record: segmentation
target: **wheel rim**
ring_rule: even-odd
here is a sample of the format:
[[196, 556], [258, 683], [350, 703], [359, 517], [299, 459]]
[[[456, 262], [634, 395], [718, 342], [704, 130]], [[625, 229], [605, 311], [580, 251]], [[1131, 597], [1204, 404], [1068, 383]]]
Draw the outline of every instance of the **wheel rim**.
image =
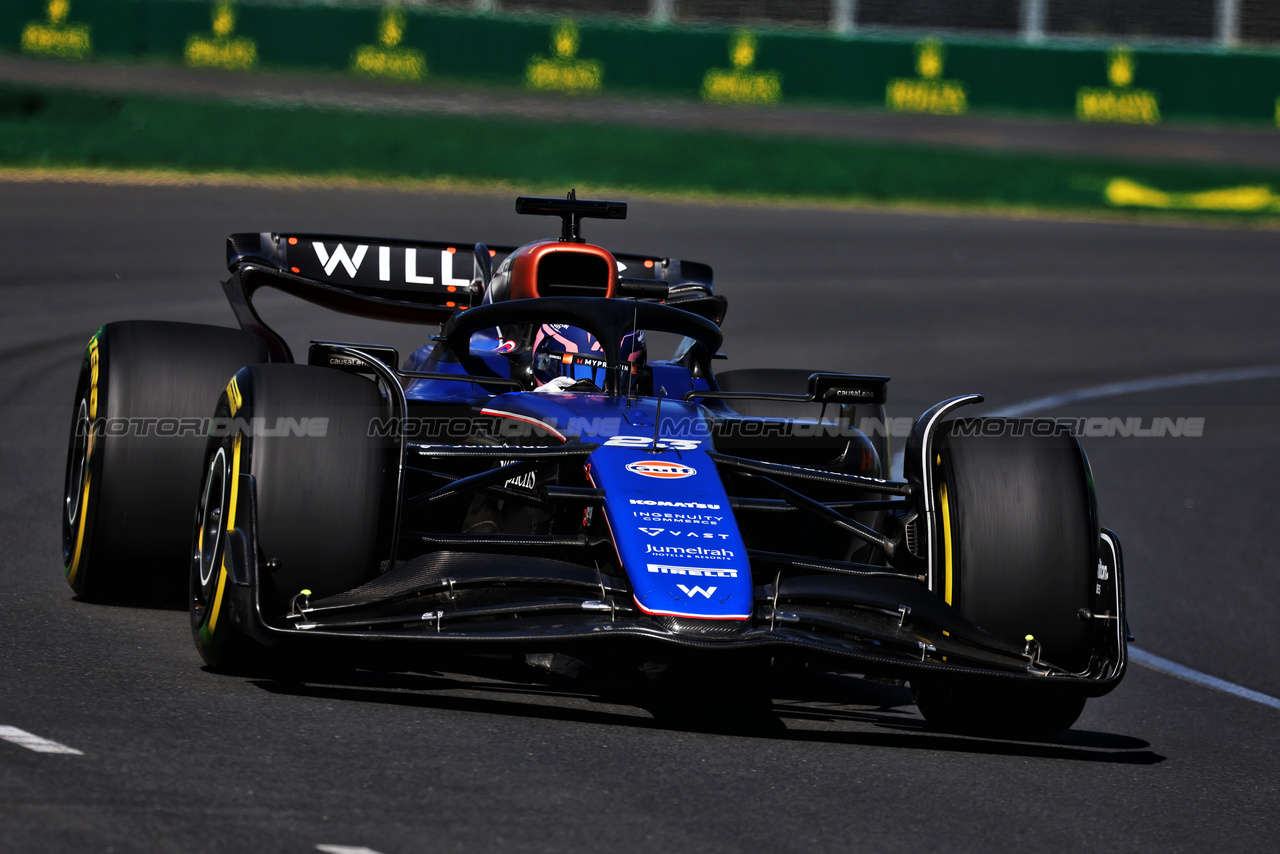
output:
[[198, 619], [202, 621], [210, 601], [222, 548], [226, 525], [227, 477], [227, 459], [225, 449], [219, 446], [212, 459], [206, 477], [200, 505], [195, 552], [193, 556], [193, 569], [197, 583], [195, 601]]
[[90, 436], [92, 425], [88, 413], [87, 399], [81, 398], [78, 408], [70, 443], [64, 498], [64, 562], [68, 562], [72, 559], [73, 539], [78, 527], [79, 518], [84, 509], [83, 497], [85, 480], [88, 471]]

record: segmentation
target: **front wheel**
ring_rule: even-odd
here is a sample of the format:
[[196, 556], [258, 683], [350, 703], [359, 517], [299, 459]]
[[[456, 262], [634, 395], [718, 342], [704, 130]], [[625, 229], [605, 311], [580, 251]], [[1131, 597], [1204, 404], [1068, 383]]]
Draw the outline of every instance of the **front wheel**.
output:
[[[262, 666], [267, 652], [249, 637], [252, 615], [237, 613], [229, 604], [228, 545], [243, 543], [256, 556], [258, 566], [258, 601], [267, 617], [283, 617], [296, 594], [318, 598], [354, 588], [377, 574], [388, 547], [380, 521], [389, 510], [387, 489], [395, 448], [376, 428], [384, 409], [377, 386], [369, 380], [332, 369], [295, 365], [254, 365], [241, 370], [222, 393], [213, 424], [220, 429], [209, 440], [189, 573], [191, 627], [196, 646], [206, 663], [217, 670], [244, 671]], [[255, 526], [247, 516], [248, 490], [254, 490]]]
[[[938, 526], [938, 589], [945, 600], [973, 623], [1010, 643], [1036, 650], [1042, 661], [1063, 671], [1081, 673], [1090, 666], [1093, 651], [1090, 626], [1078, 614], [1091, 605], [1091, 592], [1098, 559], [1099, 529], [1091, 473], [1083, 450], [1073, 436], [1035, 436], [1013, 419], [972, 419], [942, 424], [935, 446]], [[1084, 694], [1069, 687], [1009, 681], [961, 681], [926, 677], [912, 681], [918, 707], [929, 722], [947, 729], [1015, 736], [1051, 734], [1069, 728], [1084, 708]]]

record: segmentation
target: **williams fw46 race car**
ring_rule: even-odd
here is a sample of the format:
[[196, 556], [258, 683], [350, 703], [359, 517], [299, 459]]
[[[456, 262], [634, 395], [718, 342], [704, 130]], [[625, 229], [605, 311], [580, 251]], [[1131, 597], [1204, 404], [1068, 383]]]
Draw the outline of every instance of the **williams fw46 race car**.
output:
[[[908, 681], [926, 721], [940, 728], [1005, 736], [1049, 734], [1070, 727], [1089, 698], [1110, 692], [1124, 675], [1127, 639], [1119, 540], [1099, 525], [1089, 464], [1076, 438], [1020, 421], [952, 416], [978, 394], [947, 399], [919, 415], [905, 443], [902, 479], [890, 479], [885, 377], [808, 371], [716, 371], [727, 299], [714, 292], [710, 266], [658, 256], [616, 253], [583, 241], [584, 218], [625, 218], [624, 203], [582, 200], [519, 198], [516, 213], [560, 217], [561, 236], [514, 247], [290, 233], [233, 234], [227, 243], [230, 278], [223, 285], [241, 328], [135, 321], [106, 324], [89, 342], [76, 390], [66, 478], [63, 548], [67, 581], [84, 598], [121, 600], [186, 583], [194, 642], [211, 668], [245, 672], [280, 651], [356, 650], [375, 669], [387, 649], [424, 667], [458, 651], [660, 673], [667, 667], [709, 681], [726, 672], [748, 681], [785, 667]], [[352, 315], [440, 327], [406, 359], [389, 346], [315, 340], [302, 364], [253, 307], [263, 287]], [[674, 343], [667, 359], [649, 351], [659, 337]]]

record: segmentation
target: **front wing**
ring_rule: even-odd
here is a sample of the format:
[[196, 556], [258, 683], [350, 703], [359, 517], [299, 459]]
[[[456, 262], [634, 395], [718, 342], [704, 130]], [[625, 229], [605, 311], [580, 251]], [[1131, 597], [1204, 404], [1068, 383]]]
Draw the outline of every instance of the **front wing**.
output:
[[970, 623], [923, 586], [894, 573], [782, 576], [769, 570], [767, 554], [760, 559], [752, 618], [731, 623], [645, 615], [629, 603], [627, 582], [578, 564], [521, 555], [441, 550], [407, 561], [357, 589], [313, 601], [297, 595], [282, 617], [264, 606], [260, 576], [269, 571], [256, 554], [256, 500], [252, 475], [242, 474], [241, 492], [248, 497], [247, 525], [230, 532], [226, 556], [230, 616], [248, 636], [268, 645], [381, 641], [488, 652], [533, 653], [648, 648], [658, 656], [674, 654], [737, 654], [796, 659], [835, 670], [906, 679], [927, 673], [1058, 684], [1091, 696], [1103, 695], [1119, 684], [1127, 664], [1122, 552], [1116, 534], [1103, 528], [1100, 545], [1099, 612], [1080, 615], [1094, 625], [1096, 654], [1085, 672], [1071, 673], [1039, 660], [1035, 650], [1013, 646]]

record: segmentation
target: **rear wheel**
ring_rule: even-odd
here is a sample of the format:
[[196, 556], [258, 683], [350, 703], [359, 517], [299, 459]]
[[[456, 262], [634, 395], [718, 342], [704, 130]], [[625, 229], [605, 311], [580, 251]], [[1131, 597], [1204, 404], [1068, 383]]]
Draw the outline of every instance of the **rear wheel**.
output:
[[252, 334], [233, 329], [182, 323], [136, 321], [107, 324], [94, 335], [87, 347], [77, 387], [68, 449], [62, 529], [64, 572], [73, 589], [86, 599], [181, 601], [181, 582], [190, 542], [191, 509], [197, 500], [206, 440], [206, 419], [212, 414], [219, 390], [241, 366], [267, 360], [265, 344]]
[[[384, 413], [378, 387], [368, 380], [331, 369], [296, 365], [255, 365], [238, 372], [220, 398], [214, 425], [230, 425], [209, 439], [189, 576], [191, 626], [196, 646], [207, 664], [217, 669], [240, 672], [264, 666], [271, 656], [249, 637], [248, 616], [229, 606], [228, 585], [233, 584], [226, 558], [228, 544], [256, 530], [256, 540], [246, 544], [258, 558], [261, 605], [266, 616], [282, 616], [299, 592], [318, 598], [351, 589], [377, 575], [388, 545], [379, 535], [393, 446], [369, 427]], [[253, 528], [247, 515], [247, 490], [253, 488], [257, 517]]]
[[[977, 429], [961, 434], [954, 421], [942, 426], [936, 443], [939, 593], [968, 620], [1010, 643], [1036, 649], [1043, 661], [1073, 673], [1087, 669], [1092, 654], [1090, 628], [1078, 615], [1088, 605], [1098, 556], [1099, 528], [1088, 462], [1076, 438], [1069, 436], [1034, 436], [1011, 420], [981, 419]], [[920, 712], [932, 723], [948, 729], [1014, 736], [1053, 734], [1072, 725], [1084, 707], [1084, 694], [1070, 688], [1010, 681], [954, 681], [935, 677], [912, 680]]]

